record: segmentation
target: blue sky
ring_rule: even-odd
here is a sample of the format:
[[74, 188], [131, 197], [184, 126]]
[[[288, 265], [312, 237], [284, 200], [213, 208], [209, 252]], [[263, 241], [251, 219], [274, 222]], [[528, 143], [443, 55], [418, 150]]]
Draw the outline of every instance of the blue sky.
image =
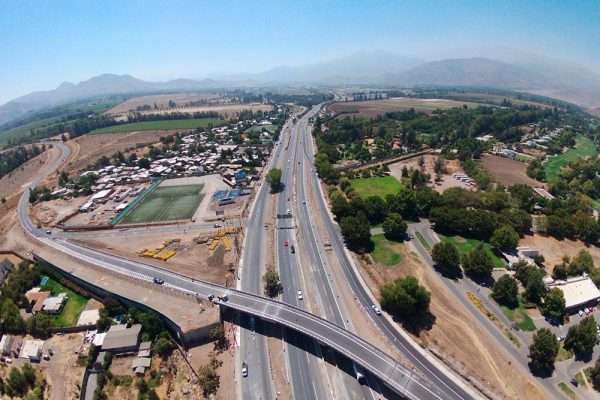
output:
[[63, 81], [77, 82], [105, 72], [128, 73], [145, 80], [163, 80], [181, 77], [192, 78], [242, 72], [257, 72], [279, 65], [295, 65], [331, 59], [360, 50], [382, 49], [427, 58], [449, 49], [482, 46], [505, 46], [572, 60], [600, 71], [600, 3], [592, 1], [475, 1], [471, 2], [401, 1], [246, 1], [27, 1], [5, 0], [0, 3], [0, 104], [31, 91], [53, 89]]

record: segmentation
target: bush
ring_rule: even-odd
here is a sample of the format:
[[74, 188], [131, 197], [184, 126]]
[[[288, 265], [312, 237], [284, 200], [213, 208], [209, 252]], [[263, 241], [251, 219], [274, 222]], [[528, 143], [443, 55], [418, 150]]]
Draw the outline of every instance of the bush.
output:
[[422, 317], [427, 315], [431, 294], [422, 286], [414, 276], [409, 276], [405, 278], [399, 278], [390, 283], [385, 284], [381, 290], [381, 305], [383, 309], [393, 314], [402, 318], [407, 318]]
[[509, 275], [503, 275], [494, 283], [492, 291], [492, 296], [499, 304], [504, 305], [510, 308], [515, 308], [518, 304], [518, 287], [517, 283], [515, 279]]
[[453, 244], [441, 242], [434, 245], [432, 251], [432, 258], [435, 264], [436, 269], [437, 269], [444, 273], [449, 274], [457, 274], [460, 270], [460, 263], [459, 252]]

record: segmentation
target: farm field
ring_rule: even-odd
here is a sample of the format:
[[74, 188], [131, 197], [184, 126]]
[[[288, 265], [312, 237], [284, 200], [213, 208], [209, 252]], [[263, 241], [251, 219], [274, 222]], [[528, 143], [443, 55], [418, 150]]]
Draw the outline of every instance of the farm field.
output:
[[380, 263], [386, 266], [393, 266], [399, 263], [402, 259], [401, 255], [401, 251], [403, 244], [401, 243], [390, 241], [385, 238], [384, 234], [372, 235], [371, 239], [374, 244], [374, 249], [371, 253], [371, 255], [375, 261]]
[[559, 174], [561, 168], [573, 161], [577, 158], [583, 156], [597, 156], [598, 152], [596, 147], [592, 141], [588, 138], [583, 136], [577, 136], [575, 148], [571, 148], [565, 153], [559, 156], [549, 157], [547, 162], [544, 163], [544, 169], [546, 173], [546, 177], [549, 182], [558, 178]]
[[207, 127], [210, 125], [217, 126], [222, 124], [225, 122], [217, 118], [203, 118], [199, 119], [164, 120], [158, 121], [147, 121], [123, 124], [102, 128], [93, 131], [89, 134], [112, 133], [141, 131], [161, 130], [182, 129], [194, 129], [200, 127]]
[[175, 186], [158, 187], [151, 193], [135, 208], [121, 220], [123, 224], [134, 223], [141, 223], [190, 219], [193, 215], [196, 209], [204, 197], [202, 193], [203, 185], [181, 185]]
[[507, 158], [489, 154], [483, 154], [481, 160], [483, 166], [497, 182], [504, 185], [525, 184], [534, 187], [540, 187], [544, 184], [526, 175], [527, 164], [523, 162]]
[[370, 196], [377, 195], [384, 197], [388, 194], [394, 194], [403, 188], [403, 184], [394, 177], [392, 176], [386, 176], [380, 177], [376, 177], [364, 178], [350, 179], [351, 185], [362, 198], [366, 198]]
[[267, 130], [267, 131], [271, 133], [276, 131], [277, 130], [277, 126], [275, 125], [269, 124], [271, 125], [256, 125], [249, 128], [244, 133], [257, 132], [261, 133], [263, 128]]
[[[438, 235], [443, 243], [450, 243], [456, 246], [461, 258], [466, 254], [473, 250], [479, 245], [480, 241], [475, 239], [466, 239], [459, 236], [447, 236], [439, 234]], [[506, 266], [504, 261], [497, 256], [493, 251], [491, 245], [488, 243], [483, 242], [483, 246], [484, 250], [491, 258], [493, 262], [495, 268], [503, 268]]]
[[[481, 104], [465, 101], [459, 101], [443, 99], [396, 98], [391, 99], [363, 101], [355, 102], [345, 102], [335, 103], [328, 108], [334, 112], [349, 111], [357, 111], [360, 116], [367, 118], [373, 118], [388, 112], [409, 110], [413, 108], [417, 111], [430, 113], [438, 109], [447, 109], [455, 107], [461, 107], [465, 104], [470, 107], [475, 107]], [[343, 114], [337, 118], [345, 118], [349, 114]]]
[[49, 279], [45, 284], [41, 286], [41, 291], [48, 291], [52, 292], [52, 295], [57, 295], [60, 293], [67, 293], [68, 298], [61, 312], [55, 315], [50, 315], [54, 321], [56, 326], [63, 327], [76, 325], [80, 315], [84, 308], [88, 300], [84, 297], [76, 293], [57, 282], [52, 279]]

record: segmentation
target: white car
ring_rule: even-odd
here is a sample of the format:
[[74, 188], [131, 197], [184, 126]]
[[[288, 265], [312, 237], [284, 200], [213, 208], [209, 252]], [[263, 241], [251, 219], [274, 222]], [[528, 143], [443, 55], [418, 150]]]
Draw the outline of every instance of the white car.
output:
[[579, 316], [583, 316], [584, 314], [585, 313], [581, 310], [578, 311]]
[[373, 304], [371, 307], [375, 313], [375, 314], [379, 316], [380, 314], [381, 316], [381, 311], [377, 306]]
[[241, 374], [242, 372], [242, 377], [244, 377], [244, 378], [248, 376], [248, 370], [246, 362], [244, 361], [242, 365]]
[[297, 296], [298, 300], [303, 300], [303, 295], [301, 290], [298, 290], [297, 292]]

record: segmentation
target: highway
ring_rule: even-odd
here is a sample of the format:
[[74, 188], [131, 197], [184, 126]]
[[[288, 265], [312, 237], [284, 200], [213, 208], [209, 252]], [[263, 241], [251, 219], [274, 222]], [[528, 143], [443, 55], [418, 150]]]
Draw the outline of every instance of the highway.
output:
[[[391, 343], [395, 345], [432, 385], [441, 390], [443, 398], [454, 399], [466, 399], [472, 397], [471, 393], [435, 365], [427, 358], [422, 355], [416, 348], [416, 343], [408, 340], [396, 330], [401, 329], [386, 318], [374, 318], [375, 323]], [[341, 264], [345, 276], [356, 297], [365, 310], [370, 310], [373, 302], [358, 278], [347, 253], [339, 227], [332, 219], [328, 211], [328, 207], [321, 190], [317, 174], [313, 167], [308, 177], [315, 193], [319, 193], [323, 195], [317, 197], [317, 204], [319, 212], [325, 222], [326, 230], [332, 246]], [[314, 164], [313, 149], [312, 143], [313, 139], [310, 130], [306, 129], [304, 133], [304, 140], [306, 151], [306, 155], [309, 159], [311, 164]]]
[[[411, 344], [398, 335], [385, 319], [379, 320], [384, 332], [398, 343], [403, 343], [401, 349], [405, 356], [414, 358], [413, 362], [428, 379], [424, 380], [401, 365], [388, 355], [355, 335], [332, 322], [325, 320], [296, 307], [256, 295], [195, 280], [161, 268], [126, 259], [59, 239], [47, 238], [45, 233], [35, 227], [29, 219], [27, 213], [28, 194], [24, 193], [19, 204], [19, 219], [24, 230], [31, 236], [47, 246], [90, 264], [142, 280], [151, 281], [155, 277], [163, 279], [168, 287], [204, 298], [212, 294], [222, 297], [228, 295], [228, 301], [218, 300], [218, 304], [285, 326], [310, 337], [346, 356], [378, 377], [397, 393], [412, 399], [433, 399], [470, 398], [463, 389], [417, 352], [411, 353]], [[345, 270], [355, 293], [366, 308], [370, 307], [370, 299], [356, 279], [352, 280], [352, 270], [349, 265]], [[334, 248], [342, 261], [347, 258], [340, 237], [333, 231], [329, 234]], [[61, 144], [55, 144], [64, 152], [60, 162], [64, 162], [68, 154], [68, 148]], [[324, 201], [320, 197], [320, 208], [324, 216], [328, 214]], [[45, 175], [39, 175], [29, 187], [34, 187]], [[312, 183], [318, 191], [318, 183], [313, 172]], [[327, 230], [333, 229], [333, 223], [330, 223]]]

